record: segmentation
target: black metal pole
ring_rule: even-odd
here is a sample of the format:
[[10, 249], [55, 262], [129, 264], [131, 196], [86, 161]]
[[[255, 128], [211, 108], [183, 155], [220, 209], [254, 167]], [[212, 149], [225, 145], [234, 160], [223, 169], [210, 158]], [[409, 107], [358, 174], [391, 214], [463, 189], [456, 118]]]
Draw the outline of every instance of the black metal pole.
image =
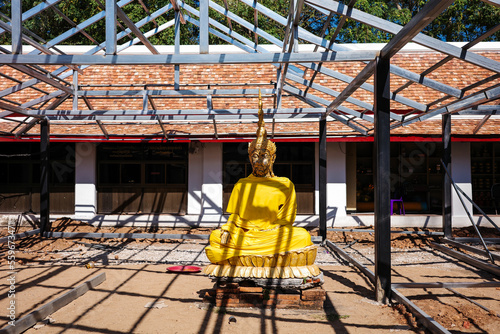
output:
[[[447, 177], [445, 173], [443, 173], [443, 177], [442, 218], [442, 226], [444, 235], [447, 239], [452, 237], [452, 217], [451, 208], [452, 186], [451, 179]], [[442, 131], [443, 151], [442, 162], [446, 170], [450, 170], [451, 166], [451, 114], [442, 114]]]
[[378, 57], [374, 78], [375, 85], [374, 90], [375, 129], [374, 133], [376, 166], [375, 167], [375, 196], [374, 200], [375, 222], [375, 295], [378, 302], [386, 303], [390, 300], [391, 286], [391, 242], [390, 238], [391, 234], [390, 199], [390, 94], [390, 58], [382, 58]]
[[321, 118], [319, 122], [319, 223], [320, 233], [323, 243], [326, 239], [327, 235], [327, 193], [326, 195], [327, 187], [327, 163], [326, 140], [326, 118]]
[[47, 119], [43, 119], [40, 123], [40, 153], [41, 151], [40, 158], [40, 230], [42, 237], [44, 232], [50, 232], [50, 197], [49, 187], [50, 165], [49, 157], [50, 145], [49, 135], [50, 133], [50, 126]]

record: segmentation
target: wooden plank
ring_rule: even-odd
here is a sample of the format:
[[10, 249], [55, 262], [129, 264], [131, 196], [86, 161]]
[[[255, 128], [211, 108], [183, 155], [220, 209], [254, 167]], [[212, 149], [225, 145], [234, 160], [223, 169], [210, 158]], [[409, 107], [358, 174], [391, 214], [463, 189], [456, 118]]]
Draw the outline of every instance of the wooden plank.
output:
[[85, 282], [61, 296], [26, 315], [15, 322], [15, 326], [9, 325], [0, 330], [1, 334], [18, 334], [25, 331], [34, 325], [39, 321], [41, 321], [58, 310], [70, 303], [90, 290], [94, 288], [106, 280], [106, 275], [104, 272]]

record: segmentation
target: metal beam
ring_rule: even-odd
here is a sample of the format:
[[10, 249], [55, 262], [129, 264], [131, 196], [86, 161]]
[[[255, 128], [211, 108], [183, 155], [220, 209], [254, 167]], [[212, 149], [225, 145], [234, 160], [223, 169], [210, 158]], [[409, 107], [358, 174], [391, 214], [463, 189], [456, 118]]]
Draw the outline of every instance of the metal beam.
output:
[[432, 242], [428, 245], [442, 252], [453, 257], [465, 262], [473, 266], [489, 272], [497, 276], [500, 276], [500, 267], [496, 265], [489, 264], [485, 262], [460, 252], [454, 250], [439, 244]]
[[109, 135], [106, 129], [105, 128], [105, 127], [101, 120], [96, 120], [96, 122], [99, 127], [104, 135], [106, 139], [109, 139]]
[[474, 128], [473, 133], [475, 135], [478, 133], [481, 128], [488, 120], [491, 116], [492, 115], [485, 115], [482, 120], [478, 123], [476, 127]]
[[[130, 30], [131, 32], [135, 34], [138, 39], [154, 54], [159, 54], [159, 52], [152, 44], [144, 35], [138, 27], [132, 21], [120, 7], [116, 6], [115, 6], [118, 17], [121, 19]], [[116, 36], [115, 38], [115, 44], [116, 42]], [[115, 27], [116, 29], [116, 24]]]
[[322, 239], [322, 242], [325, 242], [327, 235], [327, 146], [327, 123], [326, 118], [321, 118], [319, 121], [319, 233]]
[[[91, 25], [104, 17], [105, 13], [103, 12], [97, 14], [74, 28], [69, 30], [46, 44], [47, 48], [61, 42]], [[19, 85], [4, 90], [0, 92], [0, 97], [31, 87], [40, 82], [38, 79], [31, 79]], [[173, 5], [169, 4], [156, 11], [151, 15], [139, 21], [136, 26], [141, 26], [162, 15], [171, 10]], [[63, 79], [73, 74], [70, 72], [62, 73], [69, 68], [64, 66], [52, 72], [51, 75], [58, 76]], [[90, 50], [85, 55], [91, 55], [105, 48], [105, 42], [104, 42]], [[171, 25], [173, 25], [173, 19], [171, 23], [167, 22], [160, 27], [153, 30], [156, 33], [161, 31], [167, 28]], [[121, 51], [139, 42], [139, 40], [137, 39], [120, 48]], [[134, 0], [123, 0], [116, 3], [120, 7], [124, 6]], [[118, 34], [117, 38], [120, 39], [126, 36], [127, 32], [125, 31]], [[47, 4], [51, 5], [60, 1], [51, 0], [41, 4], [42, 5]], [[35, 50], [29, 54], [38, 54], [38, 50]], [[33, 89], [39, 90], [35, 86]]]
[[158, 122], [161, 128], [163, 134], [166, 140], [168, 140], [168, 135], [164, 126], [161, 120], [162, 119], [158, 119]]
[[276, 63], [290, 63], [313, 62], [321, 61], [326, 62], [369, 61], [374, 59], [378, 52], [370, 51], [339, 51], [340, 52], [292, 53], [238, 54], [203, 54], [195, 55], [191, 54], [173, 55], [143, 55], [139, 56], [129, 55], [110, 55], [106, 56], [96, 55], [45, 55], [41, 56], [35, 55], [0, 55], [0, 64], [7, 64], [13, 66], [19, 66], [17, 64], [65, 65], [130, 65], [189, 64], [243, 64]]
[[373, 60], [368, 63], [348, 85], [337, 97], [334, 101], [333, 100], [327, 108], [327, 114], [333, 111], [339, 106], [358, 88], [370, 77], [371, 77], [375, 69], [377, 61]]
[[374, 147], [375, 151], [375, 194], [374, 198], [375, 214], [375, 297], [378, 302], [386, 303], [389, 301], [391, 290], [391, 245], [390, 230], [391, 226], [390, 205], [390, 121], [389, 113], [390, 111], [390, 100], [389, 96], [390, 86], [390, 58], [377, 58], [374, 65], [375, 76], [374, 80], [375, 86], [374, 102], [375, 114]]
[[12, 52], [14, 54], [22, 54], [22, 0], [11, 0], [11, 18], [12, 28], [11, 32]]
[[[134, 96], [141, 99], [145, 91], [148, 96], [171, 96], [175, 97], [198, 96], [209, 96], [207, 95], [215, 96], [230, 95], [253, 96], [258, 95], [259, 89], [252, 88], [234, 89], [216, 88], [214, 89], [190, 89], [174, 90], [170, 89], [162, 90], [149, 89], [147, 90], [78, 90], [78, 96], [84, 96], [88, 97], [97, 96], [120, 96], [124, 95], [129, 96]], [[276, 89], [261, 89], [262, 95], [272, 95], [276, 94]]]
[[475, 107], [488, 102], [493, 101], [500, 98], [500, 86], [497, 85], [496, 87], [487, 89], [470, 95], [457, 101], [447, 104], [449, 105], [432, 110], [427, 113], [415, 116], [406, 120], [406, 119], [393, 127], [394, 128], [401, 126], [408, 125], [418, 121], [423, 121], [432, 117], [440, 115], [446, 113], [457, 113], [463, 110]]
[[51, 230], [50, 213], [50, 198], [49, 181], [51, 173], [50, 162], [50, 122], [45, 118], [40, 121], [40, 230], [42, 234]]
[[[425, 78], [421, 79], [418, 74], [412, 72], [394, 65], [391, 65], [391, 73], [394, 73], [406, 79], [414, 81], [431, 88], [455, 96], [461, 93], [461, 92], [454, 88], [431, 79]], [[345, 51], [348, 49], [338, 44], [332, 44], [331, 42], [314, 35], [302, 28], [298, 26], [299, 38], [300, 38], [306, 41], [328, 49], [332, 48], [335, 51]], [[251, 0], [240, 0], [243, 2], [282, 25], [285, 26], [287, 22], [285, 18], [262, 5]], [[418, 110], [426, 111], [428, 108], [424, 105], [398, 95], [394, 94], [392, 99], [399, 102], [413, 107]], [[346, 8], [343, 12], [350, 13], [352, 8]], [[339, 79], [350, 83], [352, 80]], [[312, 6], [317, 10], [322, 10], [318, 7]], [[360, 86], [364, 89], [365, 84]], [[411, 106], [413, 105], [420, 105], [418, 106]], [[280, 44], [274, 44], [280, 46]], [[299, 64], [304, 66], [304, 64]]]
[[44, 234], [44, 237], [51, 238], [87, 238], [91, 239], [95, 238], [99, 239], [102, 238], [106, 239], [110, 238], [112, 239], [116, 238], [123, 239], [170, 239], [191, 240], [196, 239], [205, 240], [209, 240], [209, 235], [193, 234], [172, 234], [150, 233], [98, 233], [76, 232], [49, 232]]
[[199, 38], [200, 50], [200, 54], [208, 54], [209, 52], [209, 0], [199, 0], [200, 10], [200, 33]]
[[[24, 21], [30, 18], [51, 7], [56, 4], [63, 0], [45, 0], [45, 1], [33, 7], [22, 14], [22, 21]], [[4, 29], [0, 28], [0, 35], [6, 32]]]
[[[39, 117], [50, 116], [95, 116], [99, 115], [108, 116], [143, 116], [147, 117], [157, 115], [177, 115], [181, 116], [192, 115], [205, 115], [209, 116], [224, 115], [232, 115], [236, 116], [243, 115], [258, 115], [258, 109], [248, 109], [242, 108], [240, 109], [175, 109], [157, 110], [145, 112], [142, 110], [79, 110], [75, 111], [71, 110], [53, 110], [49, 109], [43, 110], [29, 110], [25, 116]], [[269, 117], [273, 115], [302, 114], [314, 113], [315, 114], [320, 113], [326, 109], [318, 106], [317, 108], [263, 108], [264, 117]]]
[[2, 101], [0, 101], [0, 109], [2, 109], [18, 113], [28, 116], [27, 113], [31, 110], [27, 110], [14, 105], [9, 104]]
[[[19, 240], [29, 236], [36, 235], [40, 233], [40, 229], [36, 229], [28, 231], [21, 233], [15, 234], [13, 240]], [[10, 240], [12, 240], [12, 237], [13, 236], [7, 236], [5, 237], [0, 238], [0, 244], [6, 243]]]
[[[450, 238], [452, 235], [452, 190], [451, 179], [447, 177], [445, 173], [443, 173], [443, 184], [442, 207], [442, 227], [445, 237]], [[442, 160], [445, 168], [450, 169], [451, 165], [451, 114], [442, 115], [442, 131], [443, 153]]]
[[[321, 98], [315, 96], [309, 93], [306, 94], [302, 91], [296, 88], [289, 85], [285, 85], [283, 89], [288, 92], [294, 95], [298, 98], [311, 105], [315, 106], [319, 106], [318, 102], [325, 105], [329, 102]], [[334, 113], [330, 113], [329, 116], [330, 116], [344, 124], [350, 127], [354, 130], [364, 135], [368, 135], [366, 128], [362, 128], [358, 126], [353, 122], [349, 121], [345, 115], [339, 115]], [[349, 113], [350, 114], [357, 112], [341, 106], [339, 108], [340, 111]], [[321, 117], [325, 117], [326, 114]]]
[[[312, 69], [320, 73], [339, 80], [347, 83], [351, 83], [354, 79], [354, 78], [339, 72], [330, 69], [325, 67], [319, 67], [319, 65], [312, 63], [299, 63], [299, 65]], [[391, 92], [391, 100], [408, 106], [415, 109], [422, 111], [427, 111], [428, 109], [425, 104], [419, 103], [404, 97], [395, 93]], [[374, 86], [365, 82], [360, 87], [360, 88], [372, 93], [374, 92]], [[390, 66], [393, 68], [394, 64]]]
[[[500, 62], [494, 60], [474, 53], [452, 45], [434, 38], [428, 36], [422, 33], [418, 33], [412, 40], [414, 42], [432, 49], [487, 69], [500, 74]], [[352, 19], [389, 33], [396, 35], [402, 30], [402, 26], [363, 12], [356, 9], [348, 9], [345, 5], [333, 0], [306, 0], [306, 2], [336, 13], [340, 15], [344, 15]]]
[[382, 48], [380, 55], [382, 58], [391, 57], [395, 54], [418, 34], [450, 5], [454, 0], [431, 0], [426, 3], [414, 17], [398, 31], [396, 35]]
[[[415, 36], [423, 29], [449, 5], [454, 0], [448, 0], [444, 1], [440, 0], [431, 0], [411, 19], [409, 23], [404, 26], [382, 49], [380, 52], [380, 58], [390, 58], [395, 54]], [[373, 71], [375, 70], [374, 61], [371, 61], [333, 102], [328, 106], [327, 111], [333, 110], [338, 106], [372, 75]]]
[[115, 0], [106, 0], [106, 11], [105, 9], [106, 25], [105, 35], [106, 39], [106, 45], [105, 49], [106, 55], [115, 55], [117, 51], [117, 18], [116, 20], [117, 12], [117, 5]]
[[[413, 80], [406, 83], [394, 91], [397, 93], [409, 87], [411, 84], [423, 82], [426, 79], [425, 76], [430, 73], [439, 68], [455, 58], [452, 56], [448, 56], [419, 74], [421, 75], [418, 81]], [[500, 24], [498, 24], [491, 29], [474, 40], [468, 43], [462, 47], [463, 50], [467, 50], [481, 41], [496, 33], [500, 28]]]
[[[407, 298], [403, 295], [396, 289], [391, 287], [391, 295], [393, 299], [400, 303], [405, 305], [409, 308], [411, 313], [416, 316], [418, 320], [428, 329], [433, 333], [452, 334], [446, 329]], [[329, 247], [340, 256], [358, 268], [371, 282], [375, 284], [375, 275], [370, 270], [333, 243], [328, 240], [327, 239], [326, 244]]]
[[393, 283], [391, 287], [399, 289], [404, 288], [419, 288], [423, 289], [432, 288], [481, 288], [500, 287], [500, 282], [427, 282], [423, 283], [413, 282], [403, 282], [399, 283]]
[[[72, 92], [71, 88], [62, 84], [58, 81], [49, 77], [46, 75], [28, 67], [20, 64], [11, 63], [9, 66], [21, 72], [29, 75], [35, 78], [40, 81], [42, 81], [61, 90], [62, 90], [67, 93], [72, 93]], [[15, 55], [11, 55], [14, 56], [15, 58]]]
[[[443, 238], [442, 237], [441, 242], [446, 243], [454, 247], [463, 249], [467, 251], [487, 257], [488, 257], [488, 253], [485, 251], [472, 246], [467, 245], [448, 238]], [[490, 253], [493, 258], [498, 261], [500, 261], [500, 255], [498, 255], [494, 253]]]
[[44, 305], [15, 321], [15, 325], [8, 325], [2, 329], [2, 333], [9, 334], [19, 334], [25, 332], [33, 326], [39, 321], [41, 321], [84, 294], [89, 290], [94, 288], [106, 280], [106, 274], [103, 272], [91, 279], [87, 280], [76, 287]]
[[28, 131], [39, 122], [39, 119], [37, 118], [33, 118], [26, 124], [17, 132], [16, 131], [15, 136], [16, 140], [18, 138]]

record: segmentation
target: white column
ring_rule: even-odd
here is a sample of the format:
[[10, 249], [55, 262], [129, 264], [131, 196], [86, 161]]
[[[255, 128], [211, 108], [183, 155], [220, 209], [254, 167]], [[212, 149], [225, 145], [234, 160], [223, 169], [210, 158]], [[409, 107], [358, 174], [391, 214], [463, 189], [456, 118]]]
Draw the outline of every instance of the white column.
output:
[[96, 176], [96, 146], [92, 143], [76, 143], [75, 148], [75, 218], [92, 218], [95, 216], [97, 209], [97, 198], [96, 185], [97, 181]]
[[208, 215], [213, 214], [220, 215], [222, 214], [223, 188], [222, 180], [223, 172], [223, 159], [222, 155], [223, 151], [222, 147], [222, 143], [206, 143], [203, 152], [203, 169], [202, 173], [203, 177], [201, 210], [203, 215]]
[[202, 211], [201, 208], [202, 196], [203, 174], [203, 167], [204, 149], [202, 145], [193, 146], [193, 149], [189, 151], [188, 184], [187, 214], [192, 215], [200, 215]]
[[[471, 199], [472, 197], [471, 170], [470, 151], [470, 142], [452, 142], [451, 149], [452, 162], [451, 171], [453, 179], [457, 186], [461, 188]], [[467, 216], [466, 212], [457, 195], [454, 189], [452, 191], [452, 216], [460, 217], [461, 216]], [[464, 198], [464, 203], [465, 201], [468, 210], [472, 213], [472, 204]]]
[[315, 181], [314, 179], [315, 185], [315, 199], [314, 204], [315, 202], [315, 207], [314, 209], [315, 215], [319, 215], [319, 144], [317, 141], [315, 144], [315, 160], [314, 169]]
[[342, 142], [331, 142], [327, 144], [327, 218], [328, 220], [346, 216], [347, 193], [346, 180], [346, 144]]

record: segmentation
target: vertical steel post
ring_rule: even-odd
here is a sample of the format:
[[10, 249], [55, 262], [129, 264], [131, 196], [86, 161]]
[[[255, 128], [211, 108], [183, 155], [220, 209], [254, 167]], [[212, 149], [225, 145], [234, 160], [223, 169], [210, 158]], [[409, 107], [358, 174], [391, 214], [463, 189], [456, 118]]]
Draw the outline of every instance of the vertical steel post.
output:
[[12, 35], [12, 54], [22, 54], [22, 0], [12, 0], [11, 5], [11, 13]]
[[390, 58], [382, 58], [378, 57], [376, 60], [376, 67], [374, 77], [374, 91], [375, 129], [374, 133], [375, 147], [375, 200], [374, 204], [375, 214], [375, 295], [378, 302], [386, 303], [390, 300], [391, 284], [391, 259], [390, 230], [391, 226], [390, 205], [390, 92]]
[[45, 232], [49, 232], [51, 227], [50, 224], [50, 196], [49, 187], [50, 165], [50, 153], [49, 155], [50, 147], [50, 141], [49, 137], [50, 133], [50, 125], [47, 119], [43, 119], [40, 123], [40, 162], [40, 224], [41, 236]]
[[327, 131], [326, 126], [327, 124], [326, 117], [320, 119], [319, 124], [319, 230], [321, 235], [323, 243], [326, 239], [327, 233], [327, 193], [326, 195], [327, 187], [327, 160], [326, 139]]
[[73, 92], [72, 109], [73, 111], [77, 111], [78, 109], [78, 71], [74, 70], [73, 73]]
[[[451, 238], [452, 234], [452, 217], [451, 213], [452, 191], [452, 184], [450, 178], [443, 172], [443, 195], [442, 202], [442, 225], [444, 236], [447, 238]], [[442, 114], [442, 130], [443, 152], [442, 160], [446, 170], [451, 170], [451, 114]]]
[[[175, 45], [174, 52], [176, 55], [180, 53], [180, 16], [181, 14], [179, 10], [176, 10], [174, 19], [175, 19], [174, 29], [175, 37]], [[180, 87], [180, 67], [177, 63], [177, 65], [174, 65], [174, 89], [179, 91]]]
[[106, 40], [105, 43], [105, 51], [106, 55], [115, 55], [117, 51], [117, 21], [116, 17], [117, 15], [116, 0], [106, 0], [105, 9], [106, 10], [105, 17], [106, 22], [105, 33]]
[[199, 14], [200, 24], [200, 31], [199, 40], [200, 50], [200, 54], [209, 54], [209, 0], [199, 0], [200, 8]]

